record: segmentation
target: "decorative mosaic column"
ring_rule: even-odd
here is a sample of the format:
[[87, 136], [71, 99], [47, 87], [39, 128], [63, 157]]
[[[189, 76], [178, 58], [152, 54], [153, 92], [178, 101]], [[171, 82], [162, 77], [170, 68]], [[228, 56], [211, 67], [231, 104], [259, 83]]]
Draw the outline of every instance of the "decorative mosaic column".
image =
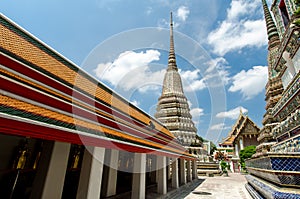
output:
[[103, 170], [103, 165], [105, 152], [105, 148], [96, 147], [90, 146], [86, 146], [84, 153], [81, 171], [80, 173], [80, 177], [77, 194], [77, 199], [98, 199], [100, 198], [101, 186]]

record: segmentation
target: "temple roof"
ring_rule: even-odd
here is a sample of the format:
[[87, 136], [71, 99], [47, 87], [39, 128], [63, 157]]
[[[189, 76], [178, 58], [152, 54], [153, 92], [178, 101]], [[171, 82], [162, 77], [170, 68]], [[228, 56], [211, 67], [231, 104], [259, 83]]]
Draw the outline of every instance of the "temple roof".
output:
[[227, 145], [233, 145], [233, 142], [234, 144], [236, 138], [242, 133], [247, 125], [248, 124], [249, 124], [254, 127], [257, 131], [257, 133], [258, 133], [260, 129], [249, 117], [245, 115], [241, 112], [236, 122], [232, 127], [231, 131], [229, 132], [227, 137], [220, 143], [219, 144], [220, 146]]
[[0, 90], [0, 129], [2, 133], [81, 144], [87, 144], [102, 147], [113, 148], [135, 152], [152, 152], [158, 154], [164, 154], [168, 156], [182, 156], [186, 158], [192, 158], [174, 138], [173, 134], [162, 124], [157, 120], [144, 112], [91, 76], [82, 70], [76, 65], [1, 14], [0, 15]]

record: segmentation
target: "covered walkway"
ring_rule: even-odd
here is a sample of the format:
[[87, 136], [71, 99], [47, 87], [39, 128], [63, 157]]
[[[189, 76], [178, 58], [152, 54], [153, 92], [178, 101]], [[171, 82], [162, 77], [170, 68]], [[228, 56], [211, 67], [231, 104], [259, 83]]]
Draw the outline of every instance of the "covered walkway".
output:
[[27, 198], [108, 198], [130, 190], [130, 198], [146, 198], [146, 185], [155, 185], [157, 194], [162, 195], [167, 194], [168, 186], [175, 189], [197, 178], [196, 159], [179, 144], [174, 136], [158, 121], [144, 112], [92, 77], [73, 63], [1, 14], [0, 19], [0, 136], [2, 144], [0, 146], [1, 165], [0, 172], [0, 184], [8, 188], [0, 190], [0, 195], [11, 198], [17, 198], [21, 195]]

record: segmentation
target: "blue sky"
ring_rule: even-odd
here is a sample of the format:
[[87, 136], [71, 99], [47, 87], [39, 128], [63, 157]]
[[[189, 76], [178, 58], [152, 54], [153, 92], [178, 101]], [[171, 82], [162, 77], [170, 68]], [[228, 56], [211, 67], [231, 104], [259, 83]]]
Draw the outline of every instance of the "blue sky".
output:
[[132, 0], [102, 0], [72, 1], [49, 0], [43, 1], [31, 0], [25, 1], [0, 1], [0, 11], [9, 18], [88, 72], [151, 115], [155, 113], [156, 104], [161, 93], [161, 87], [166, 66], [169, 46], [169, 25], [170, 11], [173, 11], [175, 49], [177, 62], [183, 81], [185, 92], [188, 98], [193, 119], [197, 126], [199, 135], [216, 143], [226, 137], [241, 110], [247, 114], [259, 127], [265, 110], [264, 89], [267, 79], [267, 37], [261, 4], [261, 0], [196, 0], [178, 1], [150, 0], [146, 1]]

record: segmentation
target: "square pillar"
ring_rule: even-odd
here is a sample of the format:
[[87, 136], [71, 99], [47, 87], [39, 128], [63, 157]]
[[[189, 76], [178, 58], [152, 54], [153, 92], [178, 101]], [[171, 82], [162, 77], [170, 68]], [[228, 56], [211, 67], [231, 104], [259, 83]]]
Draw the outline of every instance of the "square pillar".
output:
[[156, 172], [157, 168], [156, 170], [157, 166], [157, 157], [156, 155], [152, 155], [151, 162], [151, 172], [150, 176], [151, 182], [152, 182], [156, 183], [157, 181], [157, 170]]
[[180, 171], [179, 169], [180, 175], [180, 185], [182, 185], [186, 184], [186, 169], [185, 160], [181, 158], [179, 159], [180, 167]]
[[119, 155], [119, 151], [114, 149], [107, 149], [105, 152], [105, 161], [104, 159], [105, 165], [103, 175], [103, 179], [102, 186], [101, 195], [105, 197], [109, 197], [114, 195], [116, 194], [117, 176]]
[[187, 160], [187, 182], [191, 182], [192, 180], [191, 171], [192, 173], [191, 166], [191, 160]]
[[167, 192], [167, 175], [166, 157], [164, 156], [157, 156], [157, 171], [158, 175], [157, 187], [157, 193], [162, 194], [166, 194]]
[[177, 189], [179, 186], [179, 177], [178, 172], [179, 174], [178, 169], [178, 159], [176, 158], [171, 159], [173, 160], [172, 163], [172, 187]]
[[135, 153], [134, 155], [133, 172], [132, 189], [132, 193], [131, 198], [140, 199], [141, 199], [145, 198], [146, 176], [146, 154], [144, 153]]
[[32, 191], [31, 198], [40, 198], [44, 199], [61, 198], [63, 190], [65, 177], [66, 172], [67, 168], [69, 153], [71, 144], [69, 143], [60, 142], [46, 141], [44, 145], [43, 150], [41, 157], [40, 164], [37, 171], [36, 178], [34, 182]]
[[171, 169], [170, 160], [172, 159], [167, 157], [166, 159], [167, 161], [166, 166], [167, 164], [167, 181], [171, 179], [171, 172], [170, 167]]
[[194, 179], [198, 179], [197, 166], [197, 161], [196, 160], [192, 160], [192, 178]]
[[234, 164], [232, 160], [230, 162], [230, 169], [232, 173], [235, 173], [234, 168]]
[[242, 136], [240, 139], [240, 150], [243, 150], [244, 148], [244, 140]]
[[83, 160], [81, 169], [79, 182], [77, 194], [77, 199], [98, 199], [100, 198], [103, 169], [103, 165], [105, 152], [105, 148], [89, 146], [87, 146], [84, 152]]
[[239, 151], [238, 148], [239, 150], [238, 144], [240, 143], [236, 143], [235, 146], [235, 152], [237, 157], [239, 157]]

